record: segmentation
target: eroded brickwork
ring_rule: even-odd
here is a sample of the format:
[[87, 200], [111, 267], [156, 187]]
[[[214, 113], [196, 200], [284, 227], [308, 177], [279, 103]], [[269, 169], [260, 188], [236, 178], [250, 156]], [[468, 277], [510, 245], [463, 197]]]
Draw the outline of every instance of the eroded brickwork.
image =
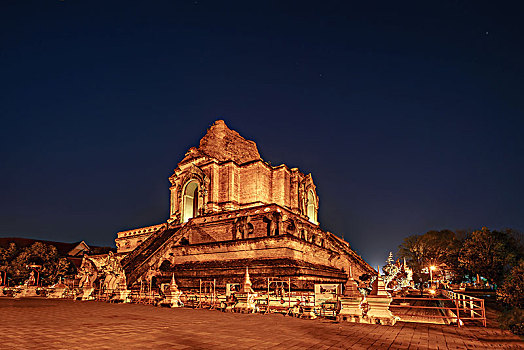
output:
[[171, 186], [171, 210], [170, 221], [183, 221], [185, 186], [192, 180], [198, 183], [198, 198], [194, 200], [198, 206], [198, 214], [202, 215], [245, 208], [274, 203], [291, 210], [297, 214], [307, 217], [307, 195], [310, 190], [313, 194], [315, 211], [309, 219], [316, 224], [316, 213], [318, 209], [318, 200], [316, 194], [316, 188], [310, 175], [305, 175], [295, 168], [291, 169], [284, 165], [273, 167], [261, 159], [254, 142], [246, 140], [236, 133], [228, 128], [223, 121], [217, 121], [209, 129], [197, 148], [191, 148], [170, 177]]
[[268, 277], [292, 278], [294, 288], [311, 289], [314, 283], [327, 282], [345, 282], [351, 272], [355, 278], [364, 273], [373, 273], [373, 269], [352, 250], [348, 243], [336, 236], [319, 228], [317, 220], [318, 199], [311, 175], [305, 175], [296, 168], [291, 169], [284, 165], [272, 166], [261, 159], [255, 143], [245, 139], [234, 131], [229, 129], [223, 121], [217, 121], [210, 127], [197, 148], [191, 147], [170, 178], [171, 203], [170, 216], [166, 223], [134, 230], [119, 232], [116, 240], [119, 253], [130, 253], [122, 261], [130, 286], [154, 276], [160, 281], [169, 281], [174, 272], [182, 288], [195, 288], [201, 279], [216, 279], [219, 284], [240, 282], [248, 265], [254, 288], [262, 287]]

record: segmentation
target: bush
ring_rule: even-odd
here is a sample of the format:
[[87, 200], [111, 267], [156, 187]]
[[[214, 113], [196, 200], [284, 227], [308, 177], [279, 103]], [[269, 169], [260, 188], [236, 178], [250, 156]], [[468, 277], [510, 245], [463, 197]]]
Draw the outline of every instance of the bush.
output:
[[524, 335], [524, 266], [524, 260], [521, 260], [518, 264], [511, 269], [511, 271], [505, 279], [502, 287], [497, 290], [497, 299], [503, 302], [505, 306], [509, 308], [507, 312], [506, 310], [499, 318], [501, 328], [510, 330], [515, 334]]
[[502, 301], [506, 304], [514, 308], [524, 308], [524, 260], [523, 260], [511, 269], [511, 271], [504, 281], [503, 285], [497, 292], [497, 298]]
[[515, 308], [505, 312], [499, 317], [499, 321], [502, 329], [509, 329], [513, 333], [519, 335], [524, 335], [524, 310], [519, 308]]

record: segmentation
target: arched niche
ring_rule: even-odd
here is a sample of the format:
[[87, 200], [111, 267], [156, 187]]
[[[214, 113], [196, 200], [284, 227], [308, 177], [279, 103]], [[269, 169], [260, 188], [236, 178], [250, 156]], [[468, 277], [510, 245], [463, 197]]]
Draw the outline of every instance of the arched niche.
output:
[[162, 272], [170, 272], [172, 269], [172, 265], [170, 261], [168, 260], [164, 260], [159, 267], [159, 270]]
[[294, 224], [293, 220], [289, 220], [289, 221], [286, 227], [286, 233], [293, 235], [295, 235], [297, 231], [297, 229], [295, 223]]
[[309, 221], [316, 224], [317, 222], [316, 207], [316, 203], [315, 196], [312, 189], [308, 191], [307, 200], [307, 214]]
[[198, 215], [198, 198], [199, 184], [197, 180], [189, 180], [184, 186], [181, 203], [181, 221], [186, 222], [190, 219]]

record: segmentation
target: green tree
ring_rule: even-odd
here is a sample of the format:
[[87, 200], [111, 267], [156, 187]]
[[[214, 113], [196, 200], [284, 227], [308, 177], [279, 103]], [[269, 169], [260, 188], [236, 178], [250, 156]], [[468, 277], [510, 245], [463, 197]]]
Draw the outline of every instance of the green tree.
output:
[[38, 265], [42, 267], [39, 270], [41, 283], [50, 283], [52, 278], [56, 276], [56, 272], [58, 260], [58, 251], [54, 246], [38, 242], [36, 242], [30, 246], [24, 249], [11, 261], [10, 268], [11, 272], [18, 283], [28, 279], [30, 272], [29, 265]]
[[8, 267], [11, 262], [16, 256], [18, 252], [18, 250], [15, 243], [11, 242], [9, 245], [8, 249], [1, 247], [0, 248], [0, 271], [5, 271], [9, 268]]
[[[7, 275], [13, 275], [12, 267], [12, 263], [15, 258], [18, 255], [19, 251], [15, 243], [11, 242], [8, 247], [9, 248], [4, 248], [0, 247], [0, 271], [3, 279]], [[3, 282], [6, 283], [6, 281]]]
[[384, 280], [386, 284], [386, 287], [392, 281], [395, 276], [399, 271], [399, 269], [396, 265], [393, 256], [392, 252], [390, 252], [385, 264], [382, 268], [382, 269], [384, 273]]
[[71, 277], [75, 275], [76, 273], [76, 268], [73, 263], [68, 260], [67, 258], [63, 257], [59, 258], [56, 266], [55, 272], [52, 278], [52, 281], [57, 281], [59, 277]]
[[460, 240], [456, 237], [455, 233], [449, 230], [444, 230], [440, 231], [430, 231], [422, 235], [413, 235], [405, 238], [403, 242], [399, 247], [398, 257], [405, 258], [409, 265], [417, 272], [421, 271], [424, 268], [433, 265], [439, 265], [444, 263], [453, 268], [457, 265], [456, 260], [460, 247]]
[[518, 235], [513, 230], [497, 231], [492, 231], [485, 227], [481, 229], [471, 232], [465, 240], [459, 255], [458, 259], [462, 267], [473, 274], [477, 274], [487, 279], [492, 283], [500, 285], [504, 279], [504, 277], [511, 269], [523, 257], [523, 249]]
[[524, 333], [524, 260], [520, 260], [519, 264], [513, 267], [503, 283], [502, 287], [497, 290], [497, 298], [505, 303], [507, 308], [499, 317], [499, 321], [503, 329], [509, 329], [516, 334], [523, 335]]
[[424, 252], [425, 250], [421, 241], [421, 235], [412, 235], [405, 238], [403, 242], [399, 247], [398, 256], [406, 259], [407, 263], [411, 266], [416, 270], [419, 271], [424, 264], [425, 259]]
[[502, 287], [497, 290], [497, 298], [512, 307], [520, 308], [524, 308], [524, 260], [521, 260], [519, 264], [513, 267], [510, 272], [505, 279]]
[[523, 249], [519, 234], [512, 230], [498, 231], [492, 231], [485, 227], [481, 229], [471, 232], [465, 240], [459, 255], [459, 261], [463, 268], [473, 274], [478, 274], [492, 283], [500, 285], [504, 279], [504, 277], [518, 262], [523, 256]]

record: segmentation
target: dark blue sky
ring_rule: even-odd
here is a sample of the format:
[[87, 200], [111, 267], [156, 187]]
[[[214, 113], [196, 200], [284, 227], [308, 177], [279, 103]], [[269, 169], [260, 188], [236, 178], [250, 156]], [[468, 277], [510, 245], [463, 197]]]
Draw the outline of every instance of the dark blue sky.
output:
[[275, 165], [283, 163], [312, 173], [320, 199], [320, 226], [345, 237], [370, 264], [382, 264], [390, 250], [395, 252], [403, 237], [434, 229], [505, 228], [524, 230], [524, 67], [524, 29], [521, 2], [446, 1], [442, 2], [260, 1], [126, 1], [118, 2], [74, 1], [2, 1], [0, 5], [0, 236], [19, 236], [64, 241], [86, 240], [88, 244], [111, 245], [118, 230], [159, 223], [168, 218], [170, 175], [189, 147], [196, 146], [210, 124], [219, 117], [245, 137], [257, 142], [262, 157]]

